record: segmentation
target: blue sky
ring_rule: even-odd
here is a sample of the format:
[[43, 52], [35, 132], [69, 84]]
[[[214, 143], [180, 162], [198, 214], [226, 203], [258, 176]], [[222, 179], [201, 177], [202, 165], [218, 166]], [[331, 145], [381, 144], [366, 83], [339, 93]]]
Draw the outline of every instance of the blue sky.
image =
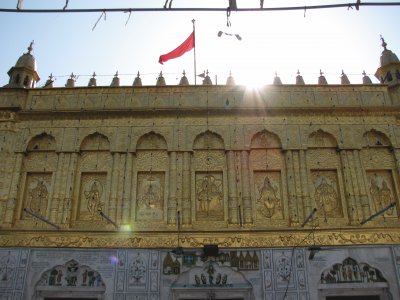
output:
[[[0, 13], [0, 33], [3, 41], [0, 64], [0, 87], [8, 82], [7, 71], [13, 66], [20, 55], [25, 52], [31, 40], [35, 40], [34, 51], [41, 80], [37, 86], [43, 86], [50, 72], [56, 76], [55, 86], [64, 86], [69, 74], [79, 75], [76, 86], [86, 86], [93, 71], [97, 74], [98, 85], [110, 85], [114, 72], [119, 71], [122, 85], [131, 85], [137, 72], [141, 72], [143, 84], [153, 86], [160, 71], [164, 72], [167, 84], [172, 85], [178, 84], [182, 71], [186, 71], [190, 83], [194, 84], [193, 51], [162, 65], [158, 64], [158, 57], [172, 50], [187, 38], [192, 30], [192, 19], [196, 19], [196, 38], [197, 74], [208, 68], [214, 84], [217, 75], [218, 84], [223, 84], [231, 71], [238, 84], [271, 84], [276, 70], [284, 83], [293, 84], [298, 68], [308, 84], [316, 84], [320, 68], [325, 74], [329, 83], [339, 83], [342, 69], [347, 73], [352, 83], [361, 83], [362, 71], [366, 71], [377, 84], [373, 76], [378, 66], [381, 49], [380, 33], [384, 36], [390, 50], [400, 55], [399, 25], [400, 21], [400, 7], [361, 7], [359, 11], [345, 8], [321, 10], [274, 12], [258, 12], [252, 13], [232, 12], [230, 19], [232, 26], [227, 28], [226, 12], [133, 12], [127, 25], [128, 12], [107, 13], [106, 20], [101, 19], [94, 30], [92, 30], [101, 13], [60, 13], [50, 14]], [[165, 0], [70, 0], [68, 8], [99, 8], [162, 7]], [[349, 2], [334, 0], [266, 0], [263, 7], [280, 6], [300, 6]], [[173, 7], [226, 7], [229, 0], [173, 0]], [[65, 0], [24, 0], [24, 9], [52, 8], [57, 9], [64, 7]], [[259, 0], [237, 0], [238, 7], [259, 7]], [[228, 36], [217, 37], [219, 30], [242, 35], [242, 42]], [[0, 8], [15, 8], [18, 0], [0, 0]]]

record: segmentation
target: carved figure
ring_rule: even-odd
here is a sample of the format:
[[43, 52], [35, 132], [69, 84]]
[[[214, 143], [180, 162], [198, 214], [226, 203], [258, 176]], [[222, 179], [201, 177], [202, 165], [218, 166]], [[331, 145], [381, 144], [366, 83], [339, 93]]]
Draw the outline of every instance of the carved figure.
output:
[[30, 201], [30, 209], [34, 212], [36, 213], [44, 216], [46, 214], [48, 199], [48, 194], [49, 194], [46, 186], [43, 181], [38, 181], [37, 186], [29, 191]]
[[270, 218], [275, 214], [276, 210], [280, 210], [280, 200], [278, 196], [278, 187], [274, 186], [268, 176], [266, 176], [264, 180], [263, 187], [259, 188], [259, 192], [260, 196], [258, 200], [259, 203], [262, 204], [261, 211], [264, 216], [268, 218]]
[[93, 216], [97, 215], [98, 212], [102, 211], [102, 207], [103, 205], [100, 200], [101, 196], [101, 194], [99, 190], [98, 183], [97, 181], [94, 181], [89, 191], [85, 191], [84, 194], [87, 201], [87, 208], [90, 214]]
[[157, 207], [160, 201], [160, 192], [159, 188], [150, 182], [146, 188], [142, 198], [143, 207], [144, 206], [148, 208], [153, 208]]
[[315, 196], [315, 200], [319, 207], [324, 211], [327, 216], [332, 216], [336, 215], [336, 213], [338, 206], [338, 195], [331, 183], [328, 182], [326, 176], [320, 176], [318, 179], [319, 183], [316, 184]]
[[[386, 207], [393, 202], [393, 198], [391, 190], [388, 186], [388, 185], [386, 181], [382, 176], [376, 175], [377, 176], [371, 178], [370, 187], [370, 192], [373, 199], [377, 208], [377, 210], [380, 210]], [[390, 216], [394, 214], [394, 209], [390, 209], [385, 212], [385, 214]]]
[[222, 207], [222, 193], [220, 190], [220, 184], [213, 175], [205, 175], [201, 180], [201, 182], [197, 195], [199, 203], [199, 208], [200, 212], [205, 212], [207, 213], [213, 211], [219, 211]]

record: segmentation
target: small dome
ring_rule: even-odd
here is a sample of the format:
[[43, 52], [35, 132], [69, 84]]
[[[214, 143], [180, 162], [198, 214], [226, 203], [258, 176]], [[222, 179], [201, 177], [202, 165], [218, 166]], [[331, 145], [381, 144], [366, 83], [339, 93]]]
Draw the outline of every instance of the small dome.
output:
[[162, 71], [161, 71], [158, 78], [157, 79], [156, 86], [164, 86], [166, 85], [165, 78], [163, 76]]
[[88, 83], [88, 86], [91, 87], [95, 87], [97, 86], [97, 82], [95, 76], [96, 78], [96, 73], [94, 72]]
[[326, 79], [324, 75], [323, 77], [323, 73], [321, 69], [320, 71], [320, 75], [318, 79], [318, 84], [321, 85], [326, 85], [328, 84]]
[[235, 81], [233, 77], [231, 71], [228, 78], [227, 77], [226, 85], [232, 86], [235, 85]]
[[365, 69], [362, 74], [363, 76], [362, 81], [364, 85], [372, 84], [372, 82], [370, 78], [367, 74], [366, 75]]
[[118, 71], [117, 71], [113, 78], [110, 86], [118, 86], [116, 87], [120, 86], [120, 80], [118, 76]]
[[303, 78], [300, 74], [300, 71], [298, 70], [296, 78], [296, 85], [305, 85], [304, 79]]
[[342, 69], [341, 80], [341, 84], [344, 85], [349, 85], [350, 83], [350, 82], [347, 76]]
[[16, 65], [14, 66], [17, 68], [21, 67], [28, 68], [28, 69], [36, 71], [36, 63], [35, 59], [31, 53], [33, 49], [33, 42], [31, 42], [31, 43], [27, 49], [28, 49], [28, 52], [23, 54], [17, 61]]
[[186, 76], [185, 70], [184, 72], [183, 70], [183, 75], [180, 80], [179, 85], [189, 85], [189, 82]]
[[208, 70], [207, 69], [206, 76], [203, 81], [203, 85], [212, 85], [212, 83], [211, 79], [208, 74], [209, 74]]
[[382, 42], [382, 46], [384, 49], [381, 55], [380, 60], [380, 65], [381, 67], [392, 63], [398, 63], [400, 62], [397, 56], [390, 50], [389, 50], [386, 48], [387, 44], [383, 38], [381, 37]]
[[137, 77], [134, 79], [133, 86], [142, 86], [142, 82], [141, 80], [139, 71], [138, 70]]
[[277, 72], [275, 72], [275, 76], [273, 81], [273, 85], [282, 85], [282, 82], [279, 76], [277, 76]]

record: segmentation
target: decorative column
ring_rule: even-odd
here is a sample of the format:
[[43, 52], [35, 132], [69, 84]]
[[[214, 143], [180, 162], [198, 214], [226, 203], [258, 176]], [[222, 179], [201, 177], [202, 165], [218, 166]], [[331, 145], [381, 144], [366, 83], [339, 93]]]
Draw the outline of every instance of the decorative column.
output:
[[297, 212], [299, 223], [303, 221], [304, 221], [308, 214], [307, 212], [304, 212], [304, 206], [302, 194], [302, 190], [303, 190], [300, 172], [300, 155], [299, 151], [292, 151], [292, 162], [293, 166], [294, 184], [294, 196], [295, 202], [297, 205]]
[[364, 168], [363, 167], [361, 161], [360, 154], [360, 150], [353, 150], [353, 152], [355, 163], [356, 168], [357, 176], [356, 176], [360, 192], [360, 197], [362, 210], [364, 219], [369, 217], [371, 215], [370, 204], [368, 199], [367, 190], [367, 185]]
[[76, 174], [78, 165], [78, 161], [79, 153], [73, 152], [70, 156], [70, 161], [68, 169], [68, 175], [66, 181], [67, 182], [64, 202], [64, 206], [62, 222], [64, 224], [68, 224], [72, 219], [72, 221], [76, 220], [77, 214], [78, 204], [78, 197], [73, 201], [74, 190], [73, 190], [76, 179]]
[[252, 216], [252, 206], [250, 192], [250, 184], [249, 159], [249, 155], [247, 151], [243, 150], [242, 152], [241, 150], [242, 180], [242, 195], [243, 207], [244, 223], [249, 224], [253, 223]]
[[237, 182], [235, 166], [235, 152], [233, 151], [227, 151], [227, 157], [228, 189], [228, 220], [229, 224], [238, 224], [238, 202], [237, 191], [236, 186]]
[[122, 224], [126, 224], [128, 223], [130, 219], [130, 215], [132, 199], [131, 188], [132, 190], [132, 182], [133, 178], [132, 177], [133, 157], [134, 153], [128, 153], [126, 159], [126, 163], [124, 179], [124, 184], [121, 208], [122, 206], [122, 218], [121, 222]]
[[353, 150], [349, 150], [346, 154], [347, 154], [349, 170], [350, 170], [351, 181], [353, 189], [355, 202], [355, 207], [357, 208], [358, 216], [358, 221], [365, 218], [362, 208], [361, 201], [360, 189], [359, 187], [357, 178], [358, 176], [356, 168], [356, 162], [354, 156]]
[[111, 181], [110, 195], [109, 199], [108, 212], [103, 212], [106, 214], [114, 221], [116, 222], [117, 218], [117, 196], [118, 184], [119, 166], [120, 154], [115, 152], [112, 154], [113, 160], [112, 166]]
[[174, 152], [170, 152], [169, 159], [169, 194], [167, 206], [167, 221], [168, 225], [175, 225], [176, 223], [176, 210], [177, 206], [176, 191], [176, 179], [177, 173], [176, 164], [177, 156], [176, 152], [172, 151]]
[[[10, 185], [10, 189], [7, 202], [6, 207], [4, 218], [4, 225], [7, 227], [11, 227], [13, 220], [14, 214], [16, 213], [15, 210], [16, 207], [18, 194], [21, 175], [22, 164], [24, 156], [24, 153], [16, 153], [16, 155], [14, 167], [12, 175], [12, 179]], [[20, 203], [23, 200], [21, 199]]]
[[54, 223], [58, 223], [58, 212], [62, 207], [60, 201], [60, 190], [62, 178], [62, 175], [64, 167], [64, 153], [58, 153], [57, 158], [57, 168], [55, 174], [53, 193], [51, 201], [50, 212], [50, 221]]
[[400, 149], [394, 148], [396, 149], [393, 149], [395, 161], [396, 163], [397, 173], [400, 177]]
[[184, 152], [183, 155], [182, 182], [183, 180], [182, 189], [182, 212], [183, 218], [182, 222], [186, 225], [190, 225], [192, 221], [191, 210], [191, 184], [190, 186], [191, 180], [190, 164], [191, 160], [191, 153], [189, 152]]
[[295, 181], [293, 167], [293, 154], [291, 150], [287, 150], [285, 153], [285, 157], [286, 173], [288, 193], [288, 202], [289, 214], [290, 224], [293, 225], [298, 225], [299, 223], [298, 207], [297, 206], [296, 200]]
[[350, 168], [348, 161], [347, 152], [346, 150], [340, 150], [340, 154], [342, 171], [345, 183], [344, 185], [345, 189], [345, 194], [348, 214], [350, 225], [355, 225], [357, 222], [358, 216], [358, 212], [356, 208], [356, 206], [353, 187]]
[[125, 153], [119, 153], [120, 157], [118, 167], [118, 175], [116, 189], [116, 202], [115, 200], [116, 206], [116, 214], [115, 223], [120, 224], [122, 220], [122, 209], [123, 201], [125, 186], [124, 186], [127, 166], [126, 164], [127, 158], [127, 154]]
[[301, 190], [301, 194], [302, 202], [304, 207], [305, 215], [306, 218], [313, 209], [314, 207], [312, 206], [309, 188], [309, 180], [307, 170], [307, 162], [305, 150], [301, 150], [299, 151], [300, 159], [300, 172]]

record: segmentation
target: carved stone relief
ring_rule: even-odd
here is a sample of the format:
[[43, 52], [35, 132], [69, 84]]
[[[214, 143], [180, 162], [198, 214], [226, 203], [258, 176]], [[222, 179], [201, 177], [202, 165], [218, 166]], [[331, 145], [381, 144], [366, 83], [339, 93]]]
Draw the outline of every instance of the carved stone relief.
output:
[[[397, 203], [397, 199], [394, 188], [393, 184], [393, 180], [391, 171], [385, 170], [380, 171], [367, 171], [368, 185], [369, 191], [373, 202], [375, 211], [379, 211], [385, 208], [394, 202]], [[391, 208], [385, 212], [385, 216], [390, 217], [397, 217], [396, 208]]]
[[149, 173], [139, 172], [137, 181], [138, 179], [137, 188], [138, 186], [137, 199], [136, 220], [163, 220], [164, 196], [164, 186], [165, 174], [161, 172], [155, 172]]
[[351, 283], [382, 282], [387, 282], [380, 271], [376, 269], [365, 263], [359, 263], [355, 260], [349, 257], [341, 263], [334, 264], [331, 268], [322, 272], [320, 281], [327, 284], [344, 283]]
[[7, 254], [3, 253], [1, 254], [0, 259], [0, 290], [11, 289], [13, 286], [14, 278], [16, 274], [16, 261], [17, 259], [14, 254], [10, 251], [9, 250]]
[[81, 186], [79, 198], [79, 205], [78, 220], [97, 220], [101, 219], [100, 212], [104, 210], [105, 201], [106, 197], [105, 193], [106, 181], [107, 173], [81, 173]]
[[276, 172], [255, 172], [254, 177], [255, 181], [256, 199], [256, 203], [257, 219], [262, 220], [266, 218], [283, 219], [283, 211], [281, 191], [281, 175], [279, 171]]
[[[25, 198], [24, 202], [26, 208], [28, 208], [38, 215], [46, 217], [50, 194], [52, 173], [28, 173], [26, 179]], [[21, 219], [32, 219], [32, 216], [27, 214], [23, 214]]]
[[314, 184], [314, 199], [318, 209], [322, 213], [325, 218], [342, 217], [343, 215], [337, 177], [337, 172], [333, 170], [325, 170], [321, 171], [311, 171], [313, 186]]
[[223, 196], [223, 190], [222, 173], [216, 172], [211, 173], [198, 172], [196, 175], [196, 210], [197, 220], [223, 220], [224, 215]]
[[142, 290], [146, 289], [147, 283], [147, 275], [148, 271], [147, 262], [147, 254], [146, 257], [139, 252], [133, 254], [131, 259], [129, 263], [128, 270], [127, 284], [128, 290]]

